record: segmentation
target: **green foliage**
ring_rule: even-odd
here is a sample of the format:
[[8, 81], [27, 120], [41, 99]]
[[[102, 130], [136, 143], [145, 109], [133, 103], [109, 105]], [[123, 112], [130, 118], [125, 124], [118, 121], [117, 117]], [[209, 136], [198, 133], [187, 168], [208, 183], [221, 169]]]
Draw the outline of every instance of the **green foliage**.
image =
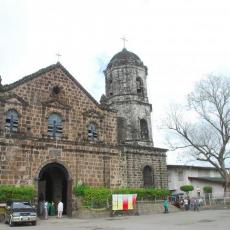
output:
[[188, 193], [189, 192], [194, 190], [194, 187], [191, 185], [184, 185], [180, 187], [180, 190]]
[[110, 195], [110, 193], [109, 189], [101, 187], [100, 188], [88, 187], [85, 190], [84, 200], [84, 204], [89, 207], [90, 206], [94, 208], [102, 208], [107, 206], [108, 199]]
[[212, 187], [210, 186], [204, 186], [203, 189], [204, 193], [212, 193]]
[[88, 207], [97, 208], [107, 207], [107, 202], [109, 198], [110, 194], [110, 190], [106, 188], [102, 187], [90, 187], [84, 184], [80, 183], [78, 183], [73, 189], [76, 196], [79, 196], [83, 198], [83, 202], [84, 206]]
[[137, 199], [140, 200], [147, 199], [151, 200], [156, 199], [163, 199], [164, 197], [169, 195], [170, 193], [168, 189], [144, 188], [118, 188], [111, 190], [107, 188], [103, 187], [90, 187], [84, 184], [80, 183], [81, 184], [78, 183], [73, 189], [76, 196], [78, 196], [82, 197], [84, 206], [88, 207], [97, 208], [107, 207], [107, 202], [112, 200], [112, 194], [137, 194]]
[[35, 191], [34, 187], [25, 185], [24, 186], [6, 185], [0, 185], [0, 201], [2, 201], [4, 202], [8, 200], [31, 200], [33, 199], [35, 195]]
[[85, 190], [90, 187], [82, 183], [78, 183], [78, 185], [77, 183], [73, 189], [76, 196], [84, 196], [85, 194]]
[[170, 193], [168, 189], [164, 189], [148, 188], [119, 188], [112, 190], [112, 194], [137, 194], [137, 199], [140, 200], [146, 199], [148, 200], [159, 199], [163, 199], [164, 197], [169, 195]]

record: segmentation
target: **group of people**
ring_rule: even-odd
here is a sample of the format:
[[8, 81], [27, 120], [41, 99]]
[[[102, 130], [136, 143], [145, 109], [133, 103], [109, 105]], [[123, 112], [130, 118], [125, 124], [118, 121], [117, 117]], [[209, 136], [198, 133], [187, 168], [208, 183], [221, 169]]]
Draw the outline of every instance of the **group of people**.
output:
[[198, 211], [199, 209], [199, 200], [196, 198], [194, 198], [190, 199], [189, 197], [185, 197], [183, 200], [183, 197], [180, 201], [180, 207], [187, 211], [188, 210], [193, 209], [194, 211]]
[[194, 211], [198, 211], [199, 209], [200, 203], [198, 198], [192, 198], [191, 200], [189, 196], [185, 197], [181, 197], [177, 199], [174, 203], [177, 207], [182, 209], [186, 211], [189, 210], [193, 209]]
[[[195, 198], [190, 199], [189, 197], [185, 197], [185, 198], [180, 197], [178, 200], [176, 200], [174, 204], [179, 208], [184, 209], [185, 211], [193, 209], [195, 211], [199, 211], [199, 208], [200, 204], [199, 199]], [[169, 212], [168, 207], [169, 209], [169, 202], [167, 198], [165, 198], [163, 202], [164, 212], [164, 213], [168, 213]]]
[[53, 202], [44, 201], [43, 205], [42, 209], [43, 208], [44, 219], [48, 219], [49, 214], [51, 216], [52, 216], [56, 215], [57, 212], [57, 218], [62, 218], [63, 209], [63, 205], [64, 206], [62, 201], [60, 201], [56, 204]]

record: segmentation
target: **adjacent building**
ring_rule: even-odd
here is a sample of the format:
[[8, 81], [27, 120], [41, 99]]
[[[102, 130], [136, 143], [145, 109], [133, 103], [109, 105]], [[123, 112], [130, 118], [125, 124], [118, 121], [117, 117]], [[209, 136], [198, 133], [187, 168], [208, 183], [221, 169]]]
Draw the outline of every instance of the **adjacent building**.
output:
[[190, 192], [191, 197], [204, 196], [203, 188], [206, 186], [211, 186], [213, 191], [213, 195], [216, 196], [223, 196], [224, 194], [224, 180], [220, 175], [218, 171], [213, 167], [196, 166], [182, 165], [167, 165], [168, 175], [168, 184], [170, 191], [175, 194], [177, 193], [181, 193], [182, 191], [180, 189], [181, 186], [190, 184], [194, 186], [194, 191]]

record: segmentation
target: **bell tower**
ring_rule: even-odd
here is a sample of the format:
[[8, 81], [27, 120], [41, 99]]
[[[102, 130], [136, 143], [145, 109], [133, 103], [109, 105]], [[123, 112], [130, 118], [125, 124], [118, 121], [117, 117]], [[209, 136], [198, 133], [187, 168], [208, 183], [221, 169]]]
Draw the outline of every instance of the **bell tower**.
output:
[[101, 101], [102, 105], [104, 103], [111, 109], [117, 110], [118, 122], [118, 141], [124, 144], [148, 146], [153, 146], [151, 123], [151, 118], [152, 106], [148, 102], [146, 81], [147, 75], [147, 68], [138, 56], [125, 48], [113, 56], [104, 72], [105, 76], [105, 80], [106, 94]]

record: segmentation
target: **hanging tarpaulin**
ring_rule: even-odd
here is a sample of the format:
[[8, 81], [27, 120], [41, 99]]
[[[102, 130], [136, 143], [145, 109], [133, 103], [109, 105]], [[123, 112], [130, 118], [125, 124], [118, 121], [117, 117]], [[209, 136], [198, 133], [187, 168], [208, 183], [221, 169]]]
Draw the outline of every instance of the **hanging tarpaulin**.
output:
[[137, 194], [113, 194], [112, 197], [112, 209], [113, 211], [120, 210], [129, 210], [133, 209], [136, 203]]

